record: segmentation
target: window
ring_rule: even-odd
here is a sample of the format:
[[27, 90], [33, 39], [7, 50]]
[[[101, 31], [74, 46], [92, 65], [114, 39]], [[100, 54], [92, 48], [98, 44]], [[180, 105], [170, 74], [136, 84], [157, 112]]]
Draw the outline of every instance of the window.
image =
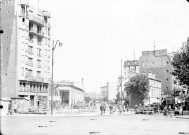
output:
[[166, 78], [167, 81], [170, 79]]
[[25, 18], [22, 18], [22, 22], [24, 26], [25, 23]]
[[39, 26], [37, 26], [37, 33], [41, 34], [41, 27]]
[[28, 76], [31, 77], [33, 73], [33, 71], [32, 70], [28, 70]]
[[42, 38], [38, 37], [37, 38], [37, 44], [40, 45], [42, 44]]
[[25, 7], [23, 6], [21, 6], [21, 12], [23, 16], [25, 13]]
[[39, 71], [37, 71], [37, 77], [41, 77], [41, 72]]
[[33, 29], [33, 23], [29, 23], [29, 31], [32, 31]]
[[166, 61], [167, 64], [170, 64], [168, 63], [170, 62]]
[[21, 76], [24, 76], [24, 67], [22, 67], [21, 70]]
[[37, 48], [37, 56], [41, 57], [42, 56], [41, 51], [41, 49]]
[[32, 43], [33, 43], [33, 35], [29, 35], [29, 42]]
[[50, 36], [50, 28], [48, 28], [48, 36]]
[[33, 59], [32, 58], [28, 58], [28, 64], [29, 66], [33, 66]]
[[40, 68], [41, 66], [41, 60], [37, 60], [37, 67]]
[[49, 48], [50, 46], [50, 39], [49, 38], [47, 43]]
[[32, 46], [28, 46], [28, 53], [32, 55], [33, 53], [33, 47]]

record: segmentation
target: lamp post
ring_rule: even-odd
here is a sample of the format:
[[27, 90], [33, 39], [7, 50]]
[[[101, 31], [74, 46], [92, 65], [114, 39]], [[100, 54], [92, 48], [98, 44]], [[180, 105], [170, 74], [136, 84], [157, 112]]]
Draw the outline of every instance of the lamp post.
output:
[[[59, 47], [61, 47], [63, 44], [59, 40], [56, 41], [56, 43], [54, 42], [54, 39], [52, 44], [52, 77], [51, 78], [52, 78], [52, 82], [51, 82], [51, 115], [53, 115], [53, 93], [54, 93], [54, 82], [53, 83], [54, 51], [58, 43], [59, 43]], [[55, 44], [54, 43], [55, 43]]]

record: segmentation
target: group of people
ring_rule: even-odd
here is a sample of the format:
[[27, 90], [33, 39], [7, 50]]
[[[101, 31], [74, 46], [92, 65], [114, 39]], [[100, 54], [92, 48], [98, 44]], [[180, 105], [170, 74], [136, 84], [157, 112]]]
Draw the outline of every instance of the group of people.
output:
[[129, 111], [129, 106], [127, 105], [125, 105], [121, 103], [116, 103], [118, 104], [114, 103], [109, 103], [105, 104], [107, 103], [102, 103], [100, 106], [101, 115], [105, 114], [107, 107], [109, 107], [109, 110], [110, 114], [114, 114], [112, 113], [116, 112], [117, 108], [119, 112], [121, 115], [122, 112]]
[[172, 109], [171, 106], [172, 105], [165, 105], [163, 112], [164, 116], [166, 116], [170, 115], [170, 117], [172, 117], [171, 112], [172, 111], [174, 111], [174, 116], [178, 115], [182, 115], [183, 113], [183, 107], [184, 106], [175, 104]]

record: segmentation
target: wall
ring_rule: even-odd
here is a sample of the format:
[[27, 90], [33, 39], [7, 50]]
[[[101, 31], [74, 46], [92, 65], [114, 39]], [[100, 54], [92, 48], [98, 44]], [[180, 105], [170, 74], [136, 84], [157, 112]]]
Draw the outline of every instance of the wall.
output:
[[[155, 56], [153, 51], [150, 52], [148, 51], [141, 53], [143, 54], [140, 58], [140, 73], [147, 72], [151, 72], [156, 74], [156, 78], [161, 81], [162, 85], [162, 92], [167, 92], [172, 90], [172, 75], [170, 73], [172, 69], [171, 62], [170, 64], [170, 59], [168, 55], [164, 55], [166, 54], [166, 51], [164, 50], [162, 50], [162, 52], [159, 50], [158, 49], [156, 53], [155, 51]], [[148, 54], [150, 55], [147, 55]]]
[[11, 0], [2, 0], [2, 9], [1, 18], [3, 21], [1, 22], [3, 31], [4, 29], [4, 33], [2, 36], [2, 75], [2, 83], [1, 98], [7, 98], [14, 97], [17, 95], [16, 91], [17, 85], [16, 80], [17, 76], [16, 72], [16, 68], [15, 68], [17, 65], [16, 61], [17, 57], [16, 47], [17, 47], [16, 41], [17, 33], [16, 22], [15, 5], [15, 1]]

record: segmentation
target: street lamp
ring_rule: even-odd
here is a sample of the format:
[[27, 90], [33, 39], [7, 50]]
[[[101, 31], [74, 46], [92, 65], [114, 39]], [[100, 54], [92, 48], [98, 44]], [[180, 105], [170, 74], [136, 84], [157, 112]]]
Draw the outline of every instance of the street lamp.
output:
[[[52, 44], [52, 82], [51, 82], [51, 115], [53, 115], [53, 91], [54, 91], [54, 82], [53, 82], [54, 51], [58, 43], [59, 43], [59, 47], [61, 47], [63, 44], [59, 40], [56, 41], [56, 43], [54, 42], [54, 39]], [[55, 44], [54, 43], [55, 43]]]

